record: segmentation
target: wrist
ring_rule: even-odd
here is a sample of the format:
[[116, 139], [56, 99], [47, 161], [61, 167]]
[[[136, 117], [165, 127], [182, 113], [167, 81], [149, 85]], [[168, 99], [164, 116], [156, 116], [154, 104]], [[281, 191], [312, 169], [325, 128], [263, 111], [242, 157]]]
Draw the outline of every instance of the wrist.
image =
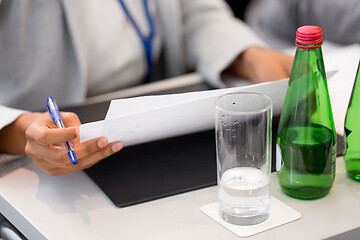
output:
[[26, 136], [26, 130], [28, 127], [41, 113], [24, 113], [18, 117], [15, 121], [6, 126], [0, 130], [0, 152], [14, 154], [25, 154]]
[[251, 80], [255, 79], [254, 74], [254, 67], [257, 63], [256, 62], [266, 50], [266, 49], [257, 46], [253, 46], [248, 48], [237, 57], [229, 67], [229, 71], [233, 74], [242, 78], [245, 78]]
[[34, 119], [38, 118], [42, 113], [35, 112], [33, 113], [25, 113], [19, 116], [14, 122], [14, 128], [16, 128], [19, 132], [25, 136], [25, 133], [30, 124], [34, 122]]

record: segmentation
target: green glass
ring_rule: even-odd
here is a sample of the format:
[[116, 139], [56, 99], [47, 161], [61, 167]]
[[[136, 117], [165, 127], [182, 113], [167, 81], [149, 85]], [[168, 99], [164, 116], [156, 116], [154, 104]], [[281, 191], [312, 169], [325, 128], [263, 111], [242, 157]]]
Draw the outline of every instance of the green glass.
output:
[[350, 177], [360, 182], [360, 128], [359, 124], [360, 120], [360, 75], [360, 60], [353, 88], [347, 111], [344, 124], [344, 158], [346, 169]]
[[321, 46], [309, 45], [317, 48], [311, 49], [307, 49], [297, 48], [284, 104], [280, 120], [277, 138], [278, 150], [277, 160], [283, 162], [282, 168], [278, 173], [278, 177], [281, 188], [287, 194], [293, 197], [301, 199], [313, 199], [325, 196], [330, 190], [333, 184], [335, 176], [336, 146], [336, 135], [328, 90], [322, 53]]

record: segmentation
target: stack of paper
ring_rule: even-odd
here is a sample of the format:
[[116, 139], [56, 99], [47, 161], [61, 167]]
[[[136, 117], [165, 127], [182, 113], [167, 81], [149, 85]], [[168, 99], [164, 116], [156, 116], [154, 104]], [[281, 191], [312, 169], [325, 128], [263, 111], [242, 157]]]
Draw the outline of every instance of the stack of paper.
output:
[[262, 93], [270, 96], [273, 102], [274, 112], [280, 112], [285, 97], [287, 86], [287, 79], [279, 81], [254, 85], [243, 87], [177, 94], [154, 96], [149, 96], [115, 100], [111, 101], [105, 120], [81, 125], [80, 129], [81, 137], [81, 142], [86, 141], [92, 138], [102, 136], [107, 137], [109, 142], [116, 141], [121, 141], [126, 146], [132, 145], [165, 138], [210, 129], [215, 127], [215, 102], [218, 97], [227, 93], [244, 91]]

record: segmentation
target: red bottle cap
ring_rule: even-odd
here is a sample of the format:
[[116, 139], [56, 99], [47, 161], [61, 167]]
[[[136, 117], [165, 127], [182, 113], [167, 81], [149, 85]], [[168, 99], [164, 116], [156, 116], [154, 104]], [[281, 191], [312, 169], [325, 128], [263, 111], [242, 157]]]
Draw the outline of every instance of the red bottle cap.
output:
[[[313, 49], [317, 48], [321, 46], [323, 42], [323, 32], [321, 28], [317, 26], [309, 25], [305, 26], [303, 26], [298, 28], [296, 34], [296, 46], [302, 49]], [[303, 46], [305, 45], [316, 45], [314, 46]]]

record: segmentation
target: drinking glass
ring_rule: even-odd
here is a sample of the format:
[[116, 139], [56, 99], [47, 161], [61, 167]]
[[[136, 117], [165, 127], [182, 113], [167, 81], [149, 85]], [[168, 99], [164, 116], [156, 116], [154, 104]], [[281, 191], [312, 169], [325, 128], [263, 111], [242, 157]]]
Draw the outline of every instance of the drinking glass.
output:
[[230, 223], [238, 225], [251, 225], [260, 223], [264, 221], [269, 217], [270, 201], [271, 148], [272, 120], [272, 100], [267, 96], [262, 94], [249, 92], [238, 92], [224, 95], [220, 97], [216, 101], [216, 118], [215, 122], [216, 138], [217, 166], [218, 199], [219, 213], [222, 219]]

